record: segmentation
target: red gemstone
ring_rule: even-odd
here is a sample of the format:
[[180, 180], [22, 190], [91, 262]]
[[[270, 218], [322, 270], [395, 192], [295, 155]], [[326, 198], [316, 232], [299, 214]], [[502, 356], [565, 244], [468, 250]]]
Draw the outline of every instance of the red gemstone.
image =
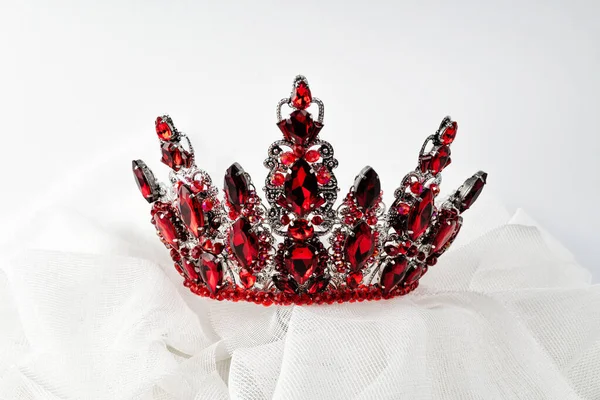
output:
[[173, 139], [174, 135], [174, 129], [170, 120], [171, 119], [165, 116], [163, 117], [158, 117], [155, 122], [156, 133], [161, 140], [166, 141]]
[[219, 286], [221, 285], [223, 277], [223, 267], [221, 262], [213, 255], [209, 253], [203, 253], [200, 258], [200, 274], [204, 282], [207, 286], [211, 293], [215, 294]]
[[273, 174], [271, 181], [271, 183], [275, 186], [281, 186], [284, 184], [285, 180], [285, 176], [283, 174], [276, 172], [278, 173]]
[[187, 168], [191, 167], [192, 159], [191, 154], [184, 149], [178, 143], [166, 142], [162, 146], [162, 157], [161, 161], [172, 169], [176, 171], [180, 170], [182, 168]]
[[322, 292], [326, 289], [330, 281], [331, 277], [328, 275], [324, 275], [322, 276], [316, 277], [313, 282], [309, 285], [307, 292], [310, 294], [314, 294]]
[[274, 285], [281, 291], [288, 294], [297, 294], [298, 290], [299, 290], [297, 282], [285, 276], [281, 275], [276, 275], [272, 277]]
[[280, 221], [283, 226], [288, 225], [290, 222], [290, 218], [288, 214], [285, 214], [281, 216]]
[[292, 106], [298, 109], [304, 109], [310, 106], [312, 101], [312, 97], [311, 92], [306, 82], [301, 81], [297, 83], [294, 94], [292, 98]]
[[318, 170], [317, 175], [317, 182], [321, 185], [325, 185], [329, 183], [331, 179], [331, 172], [325, 167], [323, 166]]
[[313, 163], [319, 160], [320, 159], [320, 155], [319, 151], [315, 150], [310, 150], [306, 152], [305, 157], [305, 158], [308, 162]]
[[409, 236], [411, 240], [415, 240], [421, 236], [425, 232], [429, 225], [431, 220], [434, 208], [433, 199], [433, 192], [429, 189], [425, 189], [420, 197], [419, 201], [415, 202], [408, 217], [408, 226]]
[[159, 232], [161, 236], [167, 243], [176, 248], [180, 247], [179, 246], [179, 240], [176, 227], [173, 221], [173, 215], [169, 212], [158, 211], [154, 214], [153, 218], [155, 225]]
[[447, 209], [443, 209], [440, 213], [438, 219], [437, 226], [436, 226], [432, 240], [433, 251], [437, 252], [444, 248], [444, 247], [454, 235], [457, 229], [458, 225], [458, 214], [453, 210]]
[[288, 228], [288, 235], [295, 240], [299, 241], [303, 241], [313, 237], [314, 233], [314, 229], [312, 225], [310, 225], [307, 220], [300, 219], [293, 222]]
[[313, 216], [312, 220], [311, 220], [314, 225], [320, 225], [324, 222], [323, 217], [319, 215], [314, 215], [316, 216]]
[[360, 270], [371, 256], [372, 256], [375, 249], [375, 238], [373, 232], [367, 223], [361, 220], [353, 229], [351, 234], [347, 238], [344, 247], [344, 253], [346, 261], [350, 263], [352, 270]]
[[412, 193], [418, 195], [422, 193], [423, 191], [423, 186], [419, 181], [415, 181], [410, 184], [410, 189]]
[[355, 180], [354, 185], [354, 193], [358, 206], [363, 210], [367, 210], [374, 206], [379, 198], [381, 191], [380, 180], [378, 175], [373, 168], [367, 165], [359, 174]]
[[423, 267], [419, 264], [414, 264], [416, 265], [411, 265], [408, 269], [405, 276], [404, 284], [408, 286], [416, 282], [421, 276], [423, 272]]
[[197, 281], [198, 279], [198, 274], [195, 269], [195, 265], [193, 263], [186, 259], [184, 259], [182, 265], [183, 263], [183, 268], [187, 277], [191, 280], [193, 281]]
[[285, 255], [284, 261], [287, 272], [292, 275], [297, 282], [302, 285], [310, 278], [314, 271], [317, 261], [317, 256], [315, 248], [311, 245], [300, 243], [296, 243], [289, 247]]
[[448, 146], [444, 145], [439, 148], [432, 157], [429, 167], [430, 171], [435, 175], [442, 171], [448, 164], [450, 157], [451, 152]]
[[233, 225], [229, 237], [229, 244], [234, 254], [242, 267], [248, 268], [257, 257], [258, 253], [258, 236], [253, 232], [251, 232], [251, 225], [246, 218], [241, 217]]
[[133, 160], [132, 163], [132, 168], [137, 185], [144, 198], [150, 203], [158, 199], [158, 190], [155, 178], [151, 171], [142, 160]]
[[287, 175], [284, 186], [285, 199], [285, 203], [288, 204], [291, 211], [300, 216], [302, 216], [308, 213], [318, 206], [320, 197], [318, 193], [318, 186], [317, 179], [310, 166], [304, 159], [300, 159], [291, 167], [291, 172]]
[[487, 173], [479, 172], [479, 173], [470, 178], [466, 181], [464, 185], [469, 186], [469, 190], [463, 195], [461, 203], [459, 209], [461, 213], [465, 211], [471, 207], [473, 203], [477, 200], [483, 189], [486, 183], [487, 177]]
[[454, 140], [458, 129], [457, 122], [453, 121], [450, 126], [446, 128], [444, 132], [441, 135], [441, 142], [446, 145], [451, 144]]
[[362, 281], [363, 277], [363, 275], [361, 271], [353, 271], [348, 274], [346, 278], [346, 282], [347, 286], [353, 289], [358, 287]]
[[185, 185], [181, 185], [178, 190], [178, 199], [177, 206], [182, 220], [186, 226], [196, 238], [200, 237], [205, 222], [202, 208], [202, 204], [198, 198], [193, 196], [192, 190]]
[[383, 293], [386, 294], [390, 292], [397, 284], [401, 282], [404, 277], [406, 273], [407, 267], [407, 261], [405, 257], [400, 256], [386, 262], [385, 266], [383, 267], [380, 280], [380, 284], [383, 290]]
[[280, 159], [281, 163], [284, 165], [288, 166], [293, 164], [297, 159], [296, 155], [294, 153], [290, 152], [285, 152], [281, 154]]
[[311, 114], [304, 110], [296, 110], [290, 114], [289, 118], [279, 122], [278, 125], [284, 136], [288, 140], [290, 140], [299, 145], [304, 145], [308, 144], [314, 140], [324, 125], [317, 121], [313, 121]]
[[242, 268], [239, 273], [240, 282], [241, 282], [243, 286], [247, 289], [249, 289], [255, 284], [256, 280], [256, 276], [253, 275], [248, 269]]
[[234, 163], [227, 169], [224, 180], [224, 189], [227, 201], [231, 208], [237, 213], [239, 213], [249, 197], [249, 182], [244, 170], [238, 163]]
[[208, 199], [204, 199], [202, 202], [202, 209], [204, 212], [208, 212], [212, 210], [214, 206], [214, 204], [212, 200]]
[[407, 215], [410, 211], [410, 206], [406, 203], [402, 202], [397, 205], [396, 210], [399, 215]]
[[430, 167], [432, 156], [431, 154], [424, 154], [419, 157], [419, 165], [420, 169], [423, 173], [427, 172], [430, 168]]

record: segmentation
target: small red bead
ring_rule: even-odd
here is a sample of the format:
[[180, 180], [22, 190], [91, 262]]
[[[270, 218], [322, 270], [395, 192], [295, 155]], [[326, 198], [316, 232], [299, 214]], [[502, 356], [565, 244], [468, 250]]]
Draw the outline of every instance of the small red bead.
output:
[[319, 215], [314, 215], [312, 219], [312, 223], [315, 225], [320, 225], [324, 222], [323, 217]]
[[407, 215], [410, 211], [410, 205], [409, 205], [406, 203], [402, 202], [397, 206], [396, 210], [399, 215]]
[[272, 176], [271, 183], [275, 186], [282, 186], [285, 182], [285, 176], [282, 174], [278, 172]]
[[329, 170], [325, 167], [321, 167], [317, 173], [317, 182], [322, 185], [325, 185], [329, 183], [331, 179], [331, 174]]
[[363, 277], [363, 275], [361, 271], [356, 271], [349, 273], [347, 276], [346, 282], [349, 288], [357, 288], [362, 281]]
[[204, 212], [208, 212], [212, 210], [214, 205], [212, 200], [210, 199], [204, 199], [202, 202], [202, 208]]
[[283, 226], [288, 225], [290, 222], [290, 218], [288, 214], [283, 214], [280, 220], [280, 221]]
[[423, 191], [423, 186], [420, 182], [416, 181], [410, 184], [410, 188], [411, 192], [418, 195], [422, 193]]
[[430, 187], [431, 190], [435, 197], [436, 196], [440, 193], [440, 190], [439, 185], [435, 184], [431, 184]]
[[316, 150], [310, 150], [306, 152], [305, 157], [306, 161], [313, 163], [319, 160], [320, 158], [320, 153]]
[[297, 157], [291, 152], [285, 152], [281, 154], [280, 159], [280, 160], [282, 164], [287, 166], [291, 165], [296, 161]]

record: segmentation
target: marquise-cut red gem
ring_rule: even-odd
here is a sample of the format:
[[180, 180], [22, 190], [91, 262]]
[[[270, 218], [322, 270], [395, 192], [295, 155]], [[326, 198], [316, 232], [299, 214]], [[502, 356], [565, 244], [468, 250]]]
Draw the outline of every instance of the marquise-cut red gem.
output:
[[314, 233], [314, 228], [308, 221], [303, 219], [300, 219], [293, 222], [288, 228], [288, 235], [295, 240], [300, 241], [304, 241], [313, 237]]
[[238, 261], [242, 267], [248, 268], [257, 257], [259, 248], [259, 243], [258, 236], [253, 232], [251, 232], [251, 225], [246, 218], [242, 217], [237, 220], [232, 226], [229, 237], [229, 243], [232, 250]]
[[203, 253], [200, 257], [200, 274], [204, 282], [207, 286], [211, 293], [215, 294], [221, 284], [223, 277], [223, 267], [221, 262], [218, 258], [213, 255], [209, 253]]
[[184, 259], [182, 265], [183, 263], [183, 268], [187, 277], [191, 280], [193, 281], [197, 281], [198, 279], [198, 273], [196, 272], [194, 263], [186, 259]]
[[324, 125], [317, 121], [313, 121], [311, 114], [305, 110], [296, 110], [290, 114], [290, 117], [279, 122], [278, 126], [287, 140], [290, 140], [299, 145], [306, 145], [314, 140]]
[[429, 167], [430, 171], [435, 175], [439, 173], [449, 164], [448, 162], [450, 159], [450, 146], [444, 145], [437, 149], [437, 151], [433, 155]]
[[153, 218], [155, 225], [163, 239], [169, 244], [177, 249], [179, 246], [179, 240], [177, 230], [175, 225], [173, 221], [173, 217], [170, 212], [165, 212], [159, 211], [154, 214]]
[[433, 199], [433, 192], [428, 188], [422, 192], [419, 201], [415, 202], [409, 215], [407, 221], [410, 239], [415, 240], [423, 234], [429, 226], [432, 216], [434, 208]]
[[296, 243], [289, 247], [284, 258], [284, 262], [287, 272], [292, 275], [297, 282], [302, 285], [310, 278], [314, 271], [317, 261], [317, 255], [316, 250], [312, 245], [300, 243]]
[[181, 185], [178, 190], [178, 199], [177, 206], [182, 220], [186, 226], [197, 239], [202, 234], [201, 229], [204, 225], [205, 221], [201, 201], [193, 195], [192, 191], [185, 185]]
[[280, 275], [276, 275], [272, 277], [274, 285], [281, 291], [288, 294], [297, 294], [299, 289], [298, 284], [292, 279], [290, 279], [286, 276]]
[[158, 117], [155, 122], [156, 133], [161, 140], [166, 141], [172, 140], [174, 136], [173, 131], [166, 117]]
[[224, 189], [227, 201], [231, 208], [237, 213], [239, 213], [249, 197], [249, 182], [244, 170], [238, 163], [234, 163], [227, 169], [224, 180]]
[[320, 195], [319, 197], [317, 179], [310, 166], [304, 159], [299, 159], [292, 167], [290, 172], [287, 176], [284, 185], [284, 189], [285, 197], [284, 201], [296, 215], [303, 216], [311, 211], [318, 206]]
[[162, 146], [162, 156], [161, 161], [172, 169], [176, 171], [180, 170], [182, 168], [187, 168], [191, 167], [192, 158], [191, 154], [184, 149], [178, 143], [166, 142]]
[[294, 95], [292, 98], [292, 106], [298, 109], [305, 109], [311, 105], [312, 99], [311, 91], [306, 82], [300, 81], [297, 85], [295, 89]]
[[382, 270], [380, 282], [382, 289], [385, 294], [389, 293], [394, 287], [401, 282], [404, 277], [406, 273], [407, 267], [407, 259], [403, 256], [399, 256], [393, 259], [388, 260]]
[[461, 213], [465, 211], [471, 207], [473, 203], [477, 200], [483, 189], [486, 183], [487, 177], [487, 173], [479, 172], [464, 183], [472, 185], [471, 186], [470, 190], [465, 194], [463, 198], [459, 208]]
[[353, 270], [360, 270], [371, 256], [372, 256], [375, 249], [375, 239], [373, 231], [365, 221], [361, 220], [353, 229], [351, 233], [346, 240], [344, 247], [344, 253], [346, 261], [348, 262]]
[[242, 268], [239, 273], [240, 280], [243, 286], [247, 289], [249, 289], [255, 284], [256, 280], [256, 276], [251, 273], [248, 269], [244, 268]]
[[156, 188], [156, 182], [154, 176], [150, 170], [142, 160], [132, 160], [132, 168], [137, 185], [144, 198], [150, 203], [154, 201], [158, 198], [158, 194]]
[[358, 175], [354, 183], [355, 192], [354, 193], [358, 206], [363, 210], [367, 210], [374, 206], [379, 198], [381, 190], [380, 180], [378, 175], [372, 167], [366, 166]]
[[458, 215], [455, 210], [443, 209], [440, 213], [432, 240], [433, 251], [437, 252], [444, 248], [444, 247], [454, 235], [457, 230], [458, 224]]
[[452, 143], [454, 140], [458, 129], [457, 122], [453, 121], [450, 126], [446, 128], [442, 134], [440, 139], [442, 143], [447, 145]]
[[423, 267], [419, 264], [414, 264], [416, 265], [411, 265], [408, 269], [405, 276], [404, 283], [406, 285], [410, 285], [416, 282], [421, 276], [423, 271]]
[[324, 275], [322, 276], [316, 277], [313, 282], [309, 285], [307, 292], [310, 294], [314, 294], [322, 292], [325, 290], [329, 283], [331, 278], [329, 275]]

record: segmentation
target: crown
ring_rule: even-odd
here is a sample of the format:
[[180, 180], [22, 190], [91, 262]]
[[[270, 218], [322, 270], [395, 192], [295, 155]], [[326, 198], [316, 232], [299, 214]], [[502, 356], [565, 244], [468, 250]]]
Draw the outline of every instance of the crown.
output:
[[[386, 299], [407, 294], [417, 288], [420, 280], [455, 240], [463, 223], [462, 215], [478, 198], [486, 182], [487, 174], [481, 171], [471, 177], [447, 198], [438, 201], [442, 170], [452, 162], [450, 146], [457, 135], [458, 124], [449, 117], [444, 118], [436, 132], [427, 137], [420, 151], [416, 169], [404, 176], [394, 194], [394, 201], [387, 211], [383, 203], [379, 176], [369, 165], [361, 171], [341, 203], [336, 206], [339, 190], [334, 171], [338, 164], [332, 145], [320, 138], [324, 116], [324, 103], [312, 95], [306, 77], [296, 76], [291, 95], [279, 101], [277, 108], [277, 125], [284, 136], [269, 147], [264, 165], [269, 171], [264, 185], [265, 201], [261, 199], [248, 173], [236, 162], [227, 169], [224, 180], [224, 200], [219, 199], [219, 191], [207, 173], [196, 166], [195, 152], [187, 135], [177, 130], [170, 116], [157, 117], [155, 125], [162, 152], [162, 162], [170, 168], [169, 184], [158, 183], [149, 167], [141, 159], [132, 162], [135, 180], [144, 198], [151, 204], [151, 221], [189, 289], [195, 294], [219, 300], [248, 301], [265, 305], [314, 304]], [[294, 109], [286, 119], [282, 118], [281, 109], [285, 104]], [[306, 109], [313, 104], [319, 109], [316, 121]]]

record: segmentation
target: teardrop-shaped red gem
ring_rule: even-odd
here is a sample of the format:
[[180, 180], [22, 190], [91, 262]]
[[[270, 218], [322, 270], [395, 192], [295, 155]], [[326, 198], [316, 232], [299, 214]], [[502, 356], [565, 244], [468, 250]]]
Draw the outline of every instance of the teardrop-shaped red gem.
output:
[[155, 124], [156, 132], [159, 138], [164, 141], [168, 141], [174, 138], [174, 129], [172, 126], [172, 122], [169, 117], [164, 116], [162, 117], [157, 117]]
[[202, 203], [198, 198], [193, 196], [193, 193], [190, 188], [182, 184], [178, 190], [178, 199], [177, 206], [182, 219], [187, 228], [191, 231], [194, 236], [198, 238], [202, 234], [201, 229], [205, 224], [204, 215], [202, 209]]
[[471, 207], [473, 203], [477, 200], [483, 189], [486, 183], [487, 179], [487, 173], [480, 171], [480, 172], [467, 180], [464, 185], [470, 186], [469, 191], [464, 195], [461, 203], [459, 209], [461, 213], [465, 211]]
[[221, 261], [219, 260], [213, 255], [209, 253], [203, 253], [200, 257], [200, 274], [204, 282], [212, 293], [215, 294], [221, 284], [223, 277], [223, 267]]
[[281, 291], [288, 294], [297, 294], [299, 290], [298, 283], [292, 279], [288, 278], [287, 276], [281, 275], [274, 275], [272, 278], [274, 285]]
[[154, 214], [153, 219], [154, 223], [160, 234], [163, 239], [170, 245], [175, 248], [179, 248], [179, 242], [178, 233], [175, 225], [173, 220], [174, 216], [170, 212], [166, 211], [159, 211]]
[[373, 255], [375, 248], [375, 238], [373, 232], [369, 226], [365, 221], [361, 220], [356, 225], [346, 240], [344, 248], [344, 252], [346, 260], [350, 265], [353, 270], [358, 270], [362, 268], [369, 258]]
[[314, 140], [324, 125], [317, 121], [313, 121], [311, 114], [305, 110], [296, 110], [290, 114], [290, 117], [279, 122], [278, 126], [284, 135], [285, 139], [293, 141], [296, 145], [306, 145]]
[[257, 235], [253, 232], [251, 232], [251, 225], [246, 218], [242, 217], [237, 220], [232, 226], [229, 236], [229, 244], [236, 258], [242, 267], [248, 268], [257, 257], [259, 245]]
[[312, 97], [311, 92], [306, 82], [300, 81], [297, 85], [295, 89], [294, 94], [292, 98], [292, 106], [296, 108], [301, 110], [305, 109], [309, 107], [312, 101]]
[[400, 256], [393, 259], [387, 261], [385, 265], [382, 270], [380, 281], [380, 284], [385, 294], [389, 293], [394, 287], [401, 282], [404, 277], [406, 273], [407, 267], [407, 261], [404, 256]]
[[314, 228], [308, 221], [303, 219], [299, 219], [292, 222], [288, 227], [288, 235], [295, 240], [300, 241], [304, 241], [313, 237], [314, 233]]
[[191, 167], [192, 157], [190, 153], [177, 143], [169, 142], [165, 142], [162, 146], [162, 156], [161, 161], [172, 169], [176, 171], [180, 170], [182, 168], [187, 168]]
[[144, 198], [150, 203], [158, 199], [158, 188], [153, 174], [151, 171], [142, 160], [132, 160], [132, 168], [137, 185]]
[[224, 189], [227, 201], [233, 210], [239, 213], [249, 197], [249, 182], [244, 170], [239, 163], [234, 163], [227, 169], [224, 180]]
[[183, 266], [183, 270], [184, 270], [187, 277], [192, 281], [197, 281], [199, 276], [195, 269], [195, 264], [187, 259], [184, 258], [182, 262]]
[[454, 235], [457, 230], [459, 224], [458, 221], [458, 215], [456, 211], [448, 209], [444, 209], [440, 212], [432, 240], [432, 250], [436, 253], [444, 248], [444, 247]]
[[366, 166], [359, 174], [354, 182], [355, 196], [358, 206], [363, 210], [367, 210], [374, 206], [379, 198], [381, 190], [380, 180], [378, 175], [372, 167]]
[[420, 197], [420, 201], [416, 201], [408, 217], [407, 226], [410, 239], [414, 241], [420, 237], [426, 230], [429, 226], [432, 216], [434, 208], [433, 198], [434, 199], [432, 191], [427, 187], [422, 193]]
[[304, 159], [300, 159], [295, 162], [286, 178], [284, 185], [285, 201], [289, 206], [290, 210], [299, 216], [303, 216], [307, 214], [322, 203], [322, 198], [318, 192], [318, 184], [317, 179], [309, 164]]
[[291, 274], [298, 283], [302, 285], [310, 278], [314, 271], [317, 260], [317, 254], [315, 249], [312, 245], [297, 243], [288, 248], [284, 260], [284, 262], [287, 272]]
[[441, 172], [449, 163], [451, 151], [449, 146], [444, 145], [437, 149], [437, 151], [432, 156], [429, 167], [430, 171], [435, 175]]
[[251, 273], [248, 269], [244, 268], [242, 268], [239, 273], [240, 282], [241, 282], [243, 286], [247, 289], [249, 289], [255, 284], [256, 280], [256, 276]]
[[314, 294], [322, 292], [326, 289], [331, 279], [332, 278], [328, 275], [324, 275], [316, 277], [315, 277], [311, 284], [308, 287], [307, 292], [310, 294]]

